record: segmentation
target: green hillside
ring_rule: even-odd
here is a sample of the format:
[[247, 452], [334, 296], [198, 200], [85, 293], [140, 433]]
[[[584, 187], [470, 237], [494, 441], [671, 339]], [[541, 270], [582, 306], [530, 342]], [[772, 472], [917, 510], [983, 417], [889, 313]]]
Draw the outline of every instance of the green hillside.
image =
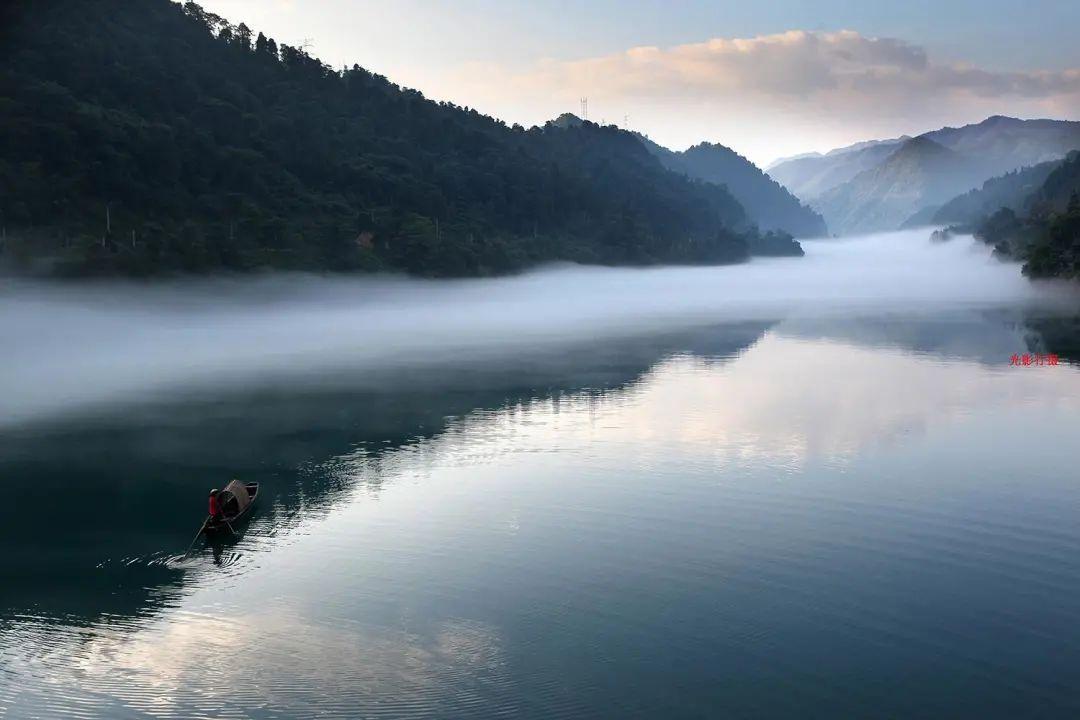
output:
[[191, 1], [182, 7], [167, 0], [15, 1], [0, 9], [6, 60], [0, 69], [0, 214], [7, 264], [40, 271], [84, 274], [190, 272], [265, 268], [332, 270], [387, 269], [426, 275], [470, 275], [506, 272], [553, 260], [621, 264], [734, 262], [746, 258], [751, 235], [742, 208], [726, 189], [669, 172], [629, 133], [588, 123], [575, 127], [514, 128], [467, 108], [432, 101], [357, 66], [338, 72], [305, 53], [209, 13]]
[[1080, 153], [1073, 153], [1050, 173], [1040, 187], [1022, 203], [1026, 213], [1020, 214], [1010, 207], [1002, 207], [981, 221], [976, 230], [976, 235], [994, 246], [1000, 254], [1014, 257], [1024, 262], [1024, 273], [1032, 277], [1053, 277], [1080, 278]]

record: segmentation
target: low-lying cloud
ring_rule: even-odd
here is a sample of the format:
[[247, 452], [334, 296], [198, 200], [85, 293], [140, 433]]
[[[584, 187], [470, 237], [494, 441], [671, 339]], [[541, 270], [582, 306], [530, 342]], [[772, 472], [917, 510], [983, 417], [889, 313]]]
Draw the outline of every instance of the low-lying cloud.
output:
[[351, 383], [381, 383], [385, 373], [415, 367], [420, 375], [461, 362], [503, 362], [569, 346], [590, 347], [605, 340], [726, 322], [771, 321], [787, 317], [910, 312], [939, 314], [951, 308], [1076, 306], [1076, 294], [1053, 284], [1033, 284], [1021, 277], [1018, 267], [990, 260], [988, 248], [969, 239], [933, 246], [921, 230], [864, 239], [807, 243], [806, 258], [762, 259], [740, 266], [638, 269], [572, 267], [544, 270], [518, 277], [461, 281], [292, 276], [263, 278], [174, 281], [151, 286], [129, 284], [43, 285], [9, 282], [0, 286], [0, 335], [6, 342], [0, 361], [0, 429], [101, 405], [135, 403], [192, 391], [231, 392], [268, 383], [287, 389], [299, 383], [334, 383], [343, 372]]

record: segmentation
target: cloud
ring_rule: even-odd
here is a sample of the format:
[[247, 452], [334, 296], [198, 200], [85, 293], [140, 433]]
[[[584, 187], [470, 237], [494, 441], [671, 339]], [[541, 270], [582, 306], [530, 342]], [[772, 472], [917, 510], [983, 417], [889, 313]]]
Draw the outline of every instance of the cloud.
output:
[[866, 38], [852, 31], [822, 34], [803, 31], [790, 32], [747, 39], [720, 38], [663, 49], [656, 47], [637, 47], [618, 54], [573, 61], [547, 63], [532, 76], [533, 81], [611, 88], [628, 93], [645, 95], [662, 94], [736, 92], [803, 96], [840, 87], [852, 79], [873, 74], [923, 73], [927, 66], [926, 54], [920, 49], [897, 40]]
[[1080, 68], [1060, 71], [1005, 71], [934, 59], [923, 47], [900, 39], [871, 37], [849, 30], [821, 32], [796, 30], [748, 38], [720, 38], [669, 47], [638, 46], [613, 54], [569, 60], [548, 59], [511, 71], [491, 65], [472, 65], [462, 70], [451, 84], [455, 95], [498, 115], [522, 122], [540, 122], [559, 112], [577, 109], [577, 99], [588, 95], [594, 118], [621, 119], [625, 113], [638, 118], [639, 128], [677, 145], [712, 138], [742, 147], [761, 158], [790, 143], [792, 150], [861, 139], [883, 133], [920, 132], [948, 124], [978, 121], [991, 114], [1072, 116], [1080, 109]]
[[1043, 97], [1080, 92], [1080, 70], [1024, 72], [997, 72], [963, 64], [950, 65], [932, 62], [923, 48], [897, 39], [867, 37], [850, 30], [826, 33], [797, 30], [745, 39], [714, 38], [708, 41], [665, 48], [650, 46], [634, 47], [618, 54], [568, 61], [546, 61], [516, 78], [519, 84], [537, 87], [595, 89], [639, 97], [721, 95], [730, 93], [787, 99], [859, 93], [869, 103], [880, 95], [966, 92], [985, 97]]

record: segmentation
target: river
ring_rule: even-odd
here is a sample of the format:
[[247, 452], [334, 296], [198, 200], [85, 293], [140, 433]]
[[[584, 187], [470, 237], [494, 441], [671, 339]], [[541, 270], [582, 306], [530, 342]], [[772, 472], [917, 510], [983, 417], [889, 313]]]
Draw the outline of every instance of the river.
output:
[[[448, 281], [297, 276], [134, 283], [46, 284], [9, 280], [0, 285], [0, 491], [0, 715], [7, 718], [920, 717], [1060, 717], [1080, 714], [1080, 321], [1080, 292], [1065, 284], [1029, 282], [968, 237], [931, 245], [924, 231], [805, 243], [807, 255], [718, 268], [549, 268], [512, 279]], [[261, 482], [260, 502], [236, 538], [186, 549], [204, 516], [206, 492], [234, 477]]]

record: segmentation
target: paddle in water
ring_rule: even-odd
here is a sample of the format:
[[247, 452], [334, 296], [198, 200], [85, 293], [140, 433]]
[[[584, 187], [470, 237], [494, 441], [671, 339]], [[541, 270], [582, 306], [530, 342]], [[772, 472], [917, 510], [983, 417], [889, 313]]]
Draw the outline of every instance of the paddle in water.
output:
[[190, 554], [191, 551], [195, 544], [203, 533], [205, 529], [207, 524], [212, 517], [208, 515], [205, 519], [196, 535], [193, 539], [189, 546], [184, 555], [185, 557]]

